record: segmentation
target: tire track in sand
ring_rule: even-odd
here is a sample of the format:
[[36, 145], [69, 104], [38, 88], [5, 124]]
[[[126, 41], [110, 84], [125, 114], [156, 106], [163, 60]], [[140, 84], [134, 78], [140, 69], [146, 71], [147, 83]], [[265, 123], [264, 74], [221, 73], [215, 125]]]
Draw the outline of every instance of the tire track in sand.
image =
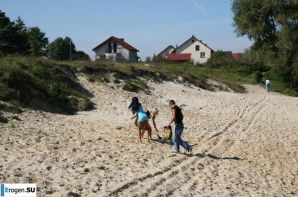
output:
[[[187, 187], [192, 188], [194, 193], [198, 183], [197, 179], [195, 179], [202, 169], [204, 169], [204, 166], [209, 165], [216, 160], [221, 158], [211, 155], [207, 155], [208, 159], [201, 160], [205, 157], [205, 155], [199, 156], [195, 155], [195, 157], [184, 157], [180, 159], [174, 161], [170, 164], [165, 166], [160, 170], [153, 173], [147, 174], [132, 180], [122, 185], [110, 192], [108, 196], [115, 196], [130, 195], [137, 194], [137, 196], [159, 196], [163, 191], [164, 195], [171, 195], [178, 189], [183, 187]], [[237, 113], [238, 117], [225, 126], [220, 133], [212, 136], [207, 141], [214, 140], [216, 141], [213, 144], [213, 148], [209, 150], [211, 150], [220, 145], [223, 137], [217, 138], [221, 134], [227, 131], [231, 128], [238, 123], [245, 114], [250, 111], [257, 106], [262, 105], [263, 102], [265, 102], [267, 97], [263, 97], [261, 101], [255, 102], [251, 104], [246, 105], [243, 110], [242, 110]], [[232, 146], [234, 142], [232, 140], [228, 145], [221, 149], [221, 154], [225, 153]], [[251, 125], [254, 121], [254, 119], [251, 119]], [[260, 106], [258, 112], [263, 108]]]
[[204, 148], [206, 150], [202, 152], [207, 154], [213, 152], [217, 149], [217, 154], [219, 154], [220, 153], [222, 149], [227, 151], [229, 149], [235, 144], [235, 140], [230, 140], [223, 138], [222, 134], [226, 132], [232, 128], [238, 126], [239, 126], [243, 123], [240, 124], [241, 119], [247, 114], [248, 114], [252, 111], [257, 107], [257, 108], [256, 112], [252, 114], [251, 118], [247, 126], [242, 127], [241, 131], [246, 131], [254, 122], [254, 121], [265, 107], [264, 103], [267, 101], [268, 97], [267, 95], [258, 100], [258, 98], [254, 98], [253, 102], [248, 102], [250, 103], [246, 105], [243, 110], [241, 110], [237, 113], [238, 117], [226, 125], [222, 131], [216, 134], [215, 134], [206, 140], [212, 145]]
[[[237, 115], [238, 117], [227, 124], [222, 131], [215, 134], [211, 136], [208, 140], [208, 141], [222, 134], [228, 130], [241, 120], [246, 113], [250, 111], [255, 107], [260, 105], [263, 106], [263, 104], [267, 99], [269, 97], [265, 96], [261, 101], [246, 105], [243, 110], [238, 111]], [[260, 111], [259, 109], [258, 112]]]

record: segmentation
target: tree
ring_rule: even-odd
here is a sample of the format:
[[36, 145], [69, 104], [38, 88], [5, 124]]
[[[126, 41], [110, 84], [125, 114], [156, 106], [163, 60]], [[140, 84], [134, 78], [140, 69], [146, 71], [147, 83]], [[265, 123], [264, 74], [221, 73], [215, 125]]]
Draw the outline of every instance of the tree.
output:
[[151, 62], [151, 57], [149, 56], [145, 58], [145, 62]]
[[37, 27], [33, 27], [29, 29], [28, 34], [28, 40], [30, 48], [29, 50], [29, 54], [33, 56], [41, 56], [46, 54], [46, 51], [48, 43], [48, 38], [45, 37], [45, 33], [44, 33]]
[[5, 14], [5, 13], [0, 10], [0, 54], [5, 54], [3, 55], [10, 54], [30, 55], [37, 56], [44, 55], [48, 43], [48, 39], [46, 38], [44, 33], [37, 27], [27, 28], [19, 16], [13, 23]]
[[298, 67], [297, 63], [298, 49], [298, 5], [297, 1], [293, 0], [233, 0], [232, 6], [232, 10], [234, 14], [234, 22], [235, 30], [238, 36], [245, 36], [254, 41], [254, 43], [250, 51], [256, 59], [258, 61], [273, 67], [278, 73], [282, 75], [284, 79], [292, 83], [292, 85], [298, 89]]
[[0, 10], [0, 53], [3, 54], [15, 53], [17, 50], [17, 46], [16, 41], [18, 37], [18, 35], [13, 22], [12, 23], [8, 17], [7, 17], [5, 13]]
[[27, 31], [27, 27], [26, 27], [24, 22], [22, 21], [20, 17], [18, 17], [16, 21], [15, 19], [13, 26], [14, 30], [12, 30], [16, 32], [16, 39], [14, 40], [15, 42], [16, 53], [21, 54], [23, 55], [28, 53], [29, 47], [28, 36]]
[[52, 59], [59, 60], [70, 60], [75, 53], [76, 52], [74, 43], [72, 41], [69, 37], [65, 37], [64, 39], [60, 37], [59, 37], [48, 45], [48, 57]]
[[73, 60], [84, 60], [89, 61], [90, 60], [90, 56], [84, 52], [82, 51], [76, 51], [74, 55], [73, 56]]

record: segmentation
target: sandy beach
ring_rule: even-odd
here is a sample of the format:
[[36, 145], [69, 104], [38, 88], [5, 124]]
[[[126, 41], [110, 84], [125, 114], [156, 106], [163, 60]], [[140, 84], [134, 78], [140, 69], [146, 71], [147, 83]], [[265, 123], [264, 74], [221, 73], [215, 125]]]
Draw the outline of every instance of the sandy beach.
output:
[[[185, 85], [172, 82], [166, 82], [159, 84], [149, 83], [151, 94], [125, 92], [114, 84], [107, 85], [96, 82], [92, 83], [80, 75], [80, 82], [94, 94], [93, 101], [96, 105], [96, 109], [92, 111], [80, 112], [76, 115], [70, 116], [55, 114], [27, 109], [19, 116], [20, 120], [11, 120], [6, 124], [0, 124], [0, 183], [36, 183], [39, 190], [37, 196], [147, 196], [298, 196], [298, 190], [298, 98], [286, 96], [275, 93], [268, 93], [262, 88], [258, 86], [246, 86], [249, 93], [241, 94], [229, 92], [209, 92], [190, 85]], [[140, 144], [137, 138], [137, 130], [130, 118], [132, 113], [127, 109], [132, 96], [138, 96], [144, 107], [148, 109], [154, 107], [158, 108], [160, 113], [157, 119], [157, 125], [160, 129], [170, 121], [170, 111], [168, 107], [168, 99], [174, 99], [183, 109], [185, 128], [183, 138], [193, 145], [193, 155], [172, 153], [172, 147], [168, 142], [158, 141], [155, 132], [153, 132], [154, 141], [150, 144], [145, 140]]]

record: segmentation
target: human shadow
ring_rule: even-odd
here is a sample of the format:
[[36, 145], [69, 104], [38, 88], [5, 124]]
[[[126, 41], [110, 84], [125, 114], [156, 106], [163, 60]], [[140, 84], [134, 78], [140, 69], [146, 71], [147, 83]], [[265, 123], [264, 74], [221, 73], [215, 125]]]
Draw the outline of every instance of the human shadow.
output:
[[162, 144], [174, 145], [173, 144], [173, 142], [169, 140], [159, 139], [152, 139], [152, 141]]
[[236, 161], [243, 160], [242, 158], [236, 156], [232, 157], [222, 157], [211, 154], [198, 153], [194, 154], [190, 154], [182, 153], [185, 155], [189, 157], [193, 157], [206, 158], [206, 157], [216, 160], [232, 160]]

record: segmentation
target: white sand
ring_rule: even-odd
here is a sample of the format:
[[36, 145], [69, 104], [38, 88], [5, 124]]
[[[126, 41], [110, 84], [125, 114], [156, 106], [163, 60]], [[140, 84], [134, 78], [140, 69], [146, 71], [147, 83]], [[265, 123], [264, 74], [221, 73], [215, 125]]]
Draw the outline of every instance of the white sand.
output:
[[[82, 112], [74, 116], [67, 116], [29, 110], [19, 116], [22, 121], [12, 120], [7, 124], [0, 124], [0, 182], [9, 183], [36, 183], [40, 190], [37, 196], [66, 196], [69, 191], [85, 196], [156, 196], [161, 195], [188, 196], [298, 196], [298, 167], [297, 163], [298, 137], [298, 98], [285, 96], [274, 93], [267, 94], [262, 88], [255, 86], [247, 86], [250, 93], [246, 94], [240, 94], [225, 92], [210, 92], [169, 82], [158, 84], [150, 84], [152, 95], [130, 93], [98, 83], [89, 83], [85, 78], [80, 77], [81, 82], [95, 95], [93, 99], [98, 109], [88, 112]], [[195, 146], [191, 157], [183, 154], [178, 155], [172, 154], [172, 147], [166, 143], [162, 143], [155, 141], [149, 144], [145, 141], [141, 144], [137, 141], [137, 130], [130, 119], [131, 113], [127, 108], [131, 99], [136, 94], [146, 108], [157, 107], [160, 111], [157, 121], [158, 127], [164, 126], [169, 120], [170, 111], [167, 106], [167, 99], [175, 99], [178, 105], [183, 105], [186, 129], [182, 137]]]

